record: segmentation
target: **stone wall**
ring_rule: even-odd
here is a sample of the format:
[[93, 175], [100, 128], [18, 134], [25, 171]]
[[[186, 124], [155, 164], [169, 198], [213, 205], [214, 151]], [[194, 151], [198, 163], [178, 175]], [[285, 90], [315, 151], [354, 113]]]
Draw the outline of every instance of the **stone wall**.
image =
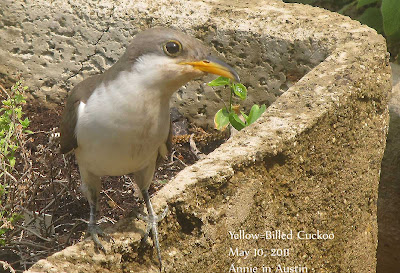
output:
[[[21, 74], [29, 87], [33, 98], [50, 103], [62, 103], [68, 91], [79, 82], [90, 75], [100, 73], [116, 62], [133, 36], [139, 31], [156, 25], [169, 26], [182, 29], [209, 44], [236, 68], [249, 91], [249, 97], [244, 106], [248, 108], [255, 103], [265, 103], [269, 105], [299, 79], [319, 63], [327, 57], [328, 50], [314, 39], [304, 35], [304, 29], [295, 33], [290, 38], [285, 35], [286, 30], [272, 29], [267, 32], [262, 31], [269, 28], [268, 22], [255, 20], [251, 8], [237, 8], [233, 13], [222, 4], [215, 6], [195, 0], [188, 6], [185, 1], [105, 1], [96, 2], [86, 1], [13, 1], [5, 0], [0, 3], [0, 9], [4, 12], [0, 21], [0, 74], [12, 79]], [[215, 92], [205, 82], [212, 80], [214, 76], [210, 76], [205, 80], [193, 82], [178, 91], [172, 98], [172, 106], [178, 107], [182, 113], [191, 120], [202, 126], [211, 125], [213, 116], [222, 106], [221, 97], [227, 100], [229, 92]], [[272, 20], [277, 12], [266, 5], [259, 10], [268, 15], [267, 20]]]

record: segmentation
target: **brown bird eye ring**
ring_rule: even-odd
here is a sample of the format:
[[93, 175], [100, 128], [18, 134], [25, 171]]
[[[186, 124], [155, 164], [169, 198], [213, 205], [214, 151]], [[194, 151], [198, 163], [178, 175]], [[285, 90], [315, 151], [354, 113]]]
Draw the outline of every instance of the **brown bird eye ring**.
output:
[[169, 56], [173, 57], [177, 56], [181, 53], [182, 49], [182, 46], [180, 42], [173, 40], [166, 42], [163, 47], [164, 52]]

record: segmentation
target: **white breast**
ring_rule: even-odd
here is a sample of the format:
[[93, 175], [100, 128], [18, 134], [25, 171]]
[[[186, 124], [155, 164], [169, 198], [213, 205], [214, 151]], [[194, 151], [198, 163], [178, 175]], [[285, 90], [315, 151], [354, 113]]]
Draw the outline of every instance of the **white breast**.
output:
[[123, 72], [115, 81], [99, 85], [85, 104], [81, 102], [78, 109], [78, 119], [76, 129], [78, 147], [75, 151], [79, 166], [99, 176], [108, 175], [122, 175], [140, 170], [157, 158], [159, 147], [165, 143], [169, 130], [169, 96], [163, 96], [159, 90], [142, 90], [140, 82], [137, 75], [133, 73]]

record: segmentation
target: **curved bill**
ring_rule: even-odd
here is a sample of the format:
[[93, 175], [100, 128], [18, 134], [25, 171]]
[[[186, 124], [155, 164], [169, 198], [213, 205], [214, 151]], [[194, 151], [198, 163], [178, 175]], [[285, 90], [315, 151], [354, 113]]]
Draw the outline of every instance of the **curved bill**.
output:
[[183, 62], [180, 64], [184, 64], [191, 65], [195, 68], [204, 72], [205, 72], [218, 75], [229, 78], [237, 82], [240, 82], [240, 79], [236, 71], [230, 66], [224, 62], [212, 56], [208, 56], [205, 60], [189, 62]]

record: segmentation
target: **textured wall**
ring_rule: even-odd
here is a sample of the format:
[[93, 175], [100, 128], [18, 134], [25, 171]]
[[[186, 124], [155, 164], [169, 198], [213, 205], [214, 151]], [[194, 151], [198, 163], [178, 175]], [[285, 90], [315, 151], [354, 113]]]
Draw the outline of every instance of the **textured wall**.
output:
[[[307, 267], [309, 272], [376, 272], [377, 216], [376, 210], [380, 165], [385, 145], [388, 120], [387, 96], [391, 87], [390, 72], [384, 39], [374, 31], [345, 17], [307, 6], [284, 4], [278, 1], [190, 1], [149, 1], [138, 3], [131, 1], [117, 1], [114, 7], [106, 1], [92, 2], [75, 0], [66, 5], [63, 1], [28, 1], [22, 5], [10, 1], [2, 2], [4, 28], [0, 30], [1, 42], [12, 50], [0, 49], [0, 56], [7, 59], [0, 68], [11, 76], [19, 68], [32, 77], [32, 84], [49, 96], [37, 95], [43, 99], [56, 101], [65, 95], [65, 91], [88, 74], [95, 73], [114, 62], [121, 53], [126, 40], [139, 29], [161, 24], [177, 26], [210, 43], [235, 66], [253, 94], [252, 100], [271, 103], [280, 92], [287, 90], [268, 109], [258, 122], [237, 134], [210, 155], [184, 170], [152, 199], [158, 209], [168, 204], [171, 210], [166, 220], [160, 223], [161, 245], [166, 272], [229, 272], [232, 265], [258, 267], [260, 272], [263, 265], [276, 269], [278, 265]], [[133, 219], [124, 219], [111, 230], [115, 243], [106, 245], [109, 255], [95, 253], [91, 242], [80, 243], [39, 262], [30, 269], [35, 272], [157, 272], [156, 258], [138, 244], [144, 224]], [[214, 106], [212, 92], [200, 84], [194, 84], [178, 93], [173, 103], [187, 105], [183, 112], [201, 123]], [[240, 230], [250, 233], [261, 233], [274, 230], [315, 232], [334, 233], [333, 240], [231, 240], [229, 233]], [[289, 256], [240, 257], [229, 255], [230, 248], [242, 250], [281, 248], [290, 250]], [[45, 54], [48, 49], [54, 53], [54, 59]], [[44, 89], [45, 81], [55, 81]], [[36, 49], [36, 43], [42, 44], [42, 51]], [[24, 53], [27, 57], [21, 65], [21, 57]], [[30, 28], [34, 34], [24, 35]], [[12, 46], [3, 37], [14, 41]], [[207, 96], [212, 103], [205, 103]]]
[[[46, 102], [62, 102], [70, 89], [84, 78], [103, 71], [116, 62], [136, 32], [157, 25], [165, 25], [180, 28], [202, 40], [224, 56], [229, 63], [237, 69], [249, 91], [249, 98], [246, 103], [247, 108], [255, 103], [265, 103], [269, 105], [299, 79], [327, 56], [327, 51], [314, 40], [304, 36], [302, 32], [294, 33], [290, 40], [259, 31], [268, 27], [266, 22], [258, 22], [255, 26], [251, 20], [252, 11], [248, 9], [239, 10], [231, 14], [230, 10], [214, 8], [206, 3], [194, 1], [189, 5], [185, 5], [185, 1], [62, 1], [13, 1], [5, 0], [0, 3], [2, 14], [0, 21], [0, 73], [12, 78], [21, 73], [34, 97]], [[191, 83], [186, 88], [182, 88], [172, 97], [172, 104], [190, 119], [200, 125], [212, 124], [212, 116], [223, 106], [220, 97], [227, 99], [229, 92], [215, 92], [202, 81]], [[274, 11], [266, 13], [270, 21], [274, 16]], [[209, 76], [206, 80], [212, 80], [216, 76]]]

